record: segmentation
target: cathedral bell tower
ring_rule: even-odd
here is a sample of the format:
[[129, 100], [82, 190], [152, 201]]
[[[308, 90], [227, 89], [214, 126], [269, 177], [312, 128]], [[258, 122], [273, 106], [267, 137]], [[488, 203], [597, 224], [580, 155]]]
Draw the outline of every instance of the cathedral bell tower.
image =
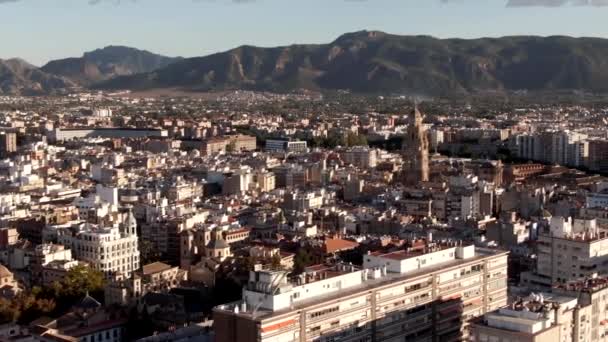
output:
[[416, 105], [412, 115], [412, 121], [408, 127], [402, 148], [404, 163], [402, 178], [403, 183], [409, 185], [415, 185], [421, 182], [429, 182], [429, 144], [427, 132], [423, 124], [423, 116]]

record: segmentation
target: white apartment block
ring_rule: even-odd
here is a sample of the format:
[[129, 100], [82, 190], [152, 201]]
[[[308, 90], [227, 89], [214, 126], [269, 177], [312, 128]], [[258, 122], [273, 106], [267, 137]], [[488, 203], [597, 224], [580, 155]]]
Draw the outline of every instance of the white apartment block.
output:
[[[562, 284], [558, 284], [553, 287], [552, 292], [557, 295], [567, 296], [577, 298], [578, 305], [573, 324], [572, 341], [608, 342], [608, 309], [608, 278], [603, 277], [594, 276], [584, 279], [580, 279]], [[554, 342], [554, 340], [547, 342]]]
[[551, 293], [531, 294], [528, 298], [516, 300], [508, 306], [487, 314], [481, 319], [476, 320], [471, 327], [471, 337], [470, 341], [475, 342], [579, 342], [608, 342], [608, 312], [605, 308], [608, 304], [608, 278], [595, 276], [590, 278], [554, 285]]
[[596, 220], [575, 219], [560, 217], [552, 217], [550, 223], [550, 231], [539, 232], [538, 243], [538, 252], [536, 273], [522, 273], [522, 281], [524, 285], [534, 288], [547, 288], [558, 282], [564, 282], [586, 277], [590, 277], [596, 274], [604, 275], [608, 274], [608, 265], [605, 261], [608, 257], [608, 233], [598, 228]]
[[112, 110], [108, 108], [99, 108], [93, 110], [93, 116], [95, 117], [104, 118], [108, 118], [112, 116]]
[[324, 189], [313, 191], [295, 191], [287, 192], [284, 197], [284, 207], [288, 210], [301, 211], [307, 211], [311, 209], [318, 209], [322, 207], [325, 201], [326, 193]]
[[124, 128], [56, 128], [48, 134], [50, 140], [55, 141], [61, 141], [77, 139], [98, 137], [105, 138], [134, 138], [157, 137], [168, 137], [168, 130], [152, 129]]
[[564, 131], [547, 131], [536, 134], [525, 134], [514, 136], [511, 142], [513, 150], [518, 157], [533, 160], [562, 165], [567, 165], [576, 167], [585, 165], [589, 154], [589, 149], [588, 136], [582, 133], [566, 130]]
[[[483, 319], [477, 321], [472, 324], [470, 341], [475, 342], [567, 342], [574, 342], [575, 332], [580, 325], [579, 303], [576, 297], [562, 296], [545, 293], [541, 294], [531, 294], [529, 298], [517, 300], [508, 306], [484, 315]], [[581, 341], [590, 341], [590, 339], [581, 339]]]
[[223, 341], [261, 342], [322, 341], [459, 341], [468, 338], [468, 320], [507, 305], [507, 252], [450, 244], [434, 244], [421, 240], [414, 243], [412, 248], [386, 254], [374, 253], [365, 255], [362, 270], [351, 265], [311, 266], [300, 276], [287, 280], [285, 273], [259, 270], [250, 272], [249, 284], [244, 288], [241, 301], [219, 306], [214, 309], [214, 322], [217, 339]]
[[140, 253], [138, 249], [138, 240], [136, 230], [136, 222], [131, 212], [127, 217], [126, 222], [122, 224], [122, 229], [116, 226], [112, 227], [98, 227], [88, 224], [83, 225], [82, 229], [74, 234], [67, 234], [59, 236], [59, 242], [71, 249], [74, 258], [78, 260], [87, 262], [93, 268], [102, 272], [108, 277], [115, 273], [119, 273], [128, 277], [140, 267]]

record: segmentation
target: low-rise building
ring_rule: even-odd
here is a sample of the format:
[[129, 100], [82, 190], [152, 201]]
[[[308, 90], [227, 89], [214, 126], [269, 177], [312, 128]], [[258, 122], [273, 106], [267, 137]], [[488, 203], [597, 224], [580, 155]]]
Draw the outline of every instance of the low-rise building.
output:
[[265, 150], [271, 152], [297, 153], [303, 153], [308, 150], [306, 141], [286, 140], [268, 139], [266, 141]]

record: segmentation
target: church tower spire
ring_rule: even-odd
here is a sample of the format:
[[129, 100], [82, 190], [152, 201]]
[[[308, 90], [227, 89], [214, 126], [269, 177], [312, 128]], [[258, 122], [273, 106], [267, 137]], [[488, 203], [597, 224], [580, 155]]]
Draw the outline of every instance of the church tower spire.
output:
[[423, 117], [416, 102], [411, 117], [411, 122], [408, 128], [402, 147], [404, 160], [403, 177], [404, 184], [414, 185], [420, 182], [425, 182], [429, 181], [429, 143], [427, 133], [423, 123]]

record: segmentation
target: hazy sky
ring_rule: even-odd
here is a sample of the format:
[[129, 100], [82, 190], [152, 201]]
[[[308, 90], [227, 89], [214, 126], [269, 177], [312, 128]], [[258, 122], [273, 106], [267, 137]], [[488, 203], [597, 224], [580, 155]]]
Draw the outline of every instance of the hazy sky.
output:
[[229, 49], [244, 44], [271, 46], [299, 43], [325, 43], [333, 40], [342, 33], [365, 29], [378, 30], [399, 34], [426, 34], [441, 37], [472, 37], [514, 35], [518, 34], [591, 36], [608, 37], [608, 0], [254, 0], [47, 0], [0, 0], [0, 58], [21, 57], [39, 66], [51, 59], [79, 56], [86, 51], [112, 44], [132, 46], [171, 56], [198, 56]]

